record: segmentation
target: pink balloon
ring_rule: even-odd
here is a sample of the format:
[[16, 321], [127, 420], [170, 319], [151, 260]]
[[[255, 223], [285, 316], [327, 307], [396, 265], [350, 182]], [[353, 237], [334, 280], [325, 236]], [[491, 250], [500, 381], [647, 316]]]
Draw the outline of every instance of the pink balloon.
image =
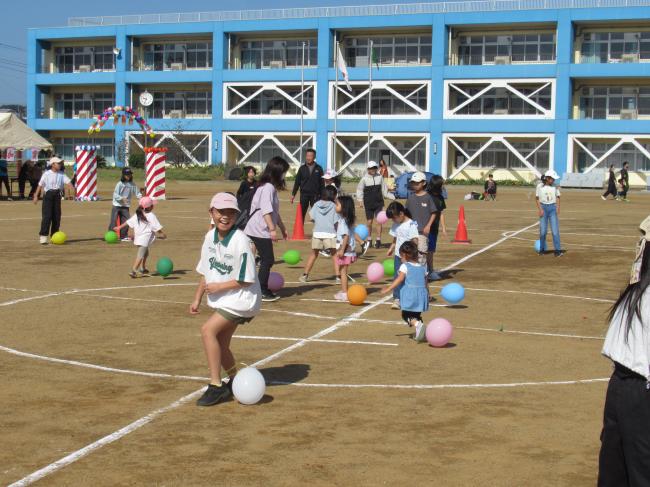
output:
[[268, 287], [270, 291], [275, 292], [283, 288], [284, 284], [284, 279], [282, 275], [276, 272], [270, 272], [268, 283]]
[[450, 340], [453, 333], [453, 329], [451, 323], [447, 320], [443, 318], [437, 318], [428, 323], [426, 330], [426, 338], [430, 345], [437, 347], [444, 347]]
[[374, 262], [369, 265], [367, 269], [367, 275], [369, 282], [374, 283], [380, 281], [384, 276], [384, 269], [381, 263]]
[[382, 224], [386, 223], [388, 220], [388, 218], [385, 211], [382, 210], [377, 214], [376, 219], [377, 223]]

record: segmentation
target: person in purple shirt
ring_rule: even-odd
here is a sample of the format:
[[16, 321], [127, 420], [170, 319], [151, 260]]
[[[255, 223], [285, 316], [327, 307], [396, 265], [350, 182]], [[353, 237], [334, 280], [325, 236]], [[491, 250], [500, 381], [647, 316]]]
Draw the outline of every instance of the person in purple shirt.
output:
[[277, 190], [285, 190], [285, 175], [289, 168], [287, 161], [279, 157], [273, 157], [268, 162], [260, 178], [258, 187], [251, 203], [249, 220], [244, 230], [245, 234], [249, 236], [255, 245], [260, 258], [259, 279], [262, 292], [262, 301], [275, 301], [280, 298], [269, 290], [268, 285], [270, 270], [274, 262], [273, 242], [278, 240], [277, 227], [282, 232], [282, 238], [287, 239], [288, 235], [279, 210], [279, 200]]

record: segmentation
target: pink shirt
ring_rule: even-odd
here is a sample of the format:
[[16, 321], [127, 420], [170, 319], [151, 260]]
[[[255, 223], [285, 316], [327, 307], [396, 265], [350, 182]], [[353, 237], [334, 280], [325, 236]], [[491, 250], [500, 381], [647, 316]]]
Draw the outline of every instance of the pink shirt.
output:
[[271, 183], [266, 183], [258, 187], [251, 203], [250, 214], [252, 215], [247, 224], [244, 231], [247, 235], [262, 238], [271, 238], [270, 232], [264, 219], [264, 215], [270, 214], [274, 225], [277, 226], [279, 213], [279, 200], [277, 191]]

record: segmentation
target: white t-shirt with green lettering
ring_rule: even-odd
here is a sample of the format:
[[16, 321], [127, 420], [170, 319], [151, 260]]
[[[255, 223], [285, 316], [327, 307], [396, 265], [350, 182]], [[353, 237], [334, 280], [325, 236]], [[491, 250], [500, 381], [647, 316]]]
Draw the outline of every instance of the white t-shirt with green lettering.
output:
[[252, 242], [242, 231], [235, 228], [222, 240], [215, 241], [216, 229], [208, 231], [205, 237], [201, 252], [201, 257], [196, 269], [198, 273], [204, 276], [206, 283], [226, 282], [234, 280], [251, 284], [248, 286], [223, 292], [208, 294], [207, 301], [208, 306], [212, 308], [220, 308], [234, 315], [245, 317], [255, 316], [260, 311], [261, 303], [261, 290], [255, 265], [255, 256], [252, 249]]

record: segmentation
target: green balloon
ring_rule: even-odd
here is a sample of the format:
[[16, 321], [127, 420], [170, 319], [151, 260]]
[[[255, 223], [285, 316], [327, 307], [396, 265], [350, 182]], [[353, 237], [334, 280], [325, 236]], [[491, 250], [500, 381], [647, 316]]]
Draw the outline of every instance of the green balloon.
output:
[[284, 253], [283, 258], [284, 262], [289, 265], [294, 265], [298, 264], [301, 259], [300, 254], [297, 250], [289, 250]]
[[111, 230], [105, 233], [104, 238], [105, 242], [109, 243], [110, 244], [118, 243], [119, 242], [119, 238], [116, 232], [115, 232]]
[[156, 268], [158, 273], [162, 276], [165, 277], [172, 273], [173, 269], [173, 262], [167, 257], [161, 257], [157, 262]]
[[383, 264], [384, 274], [387, 277], [393, 277], [395, 273], [394, 260], [395, 259], [391, 258], [383, 261], [382, 266]]

